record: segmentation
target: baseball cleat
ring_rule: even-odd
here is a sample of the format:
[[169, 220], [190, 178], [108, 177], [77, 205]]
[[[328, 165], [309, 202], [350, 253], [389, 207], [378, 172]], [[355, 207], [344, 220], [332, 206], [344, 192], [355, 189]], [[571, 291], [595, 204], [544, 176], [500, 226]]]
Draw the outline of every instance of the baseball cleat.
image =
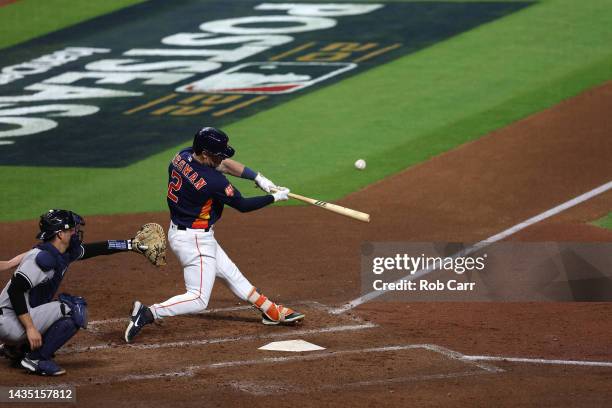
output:
[[133, 305], [132, 314], [131, 312], [130, 322], [127, 327], [125, 333], [124, 338], [127, 343], [130, 343], [133, 339], [140, 331], [144, 325], [152, 323], [153, 319], [152, 315], [148, 307], [144, 305], [139, 301], [135, 301]]
[[288, 325], [295, 325], [301, 323], [305, 317], [304, 314], [285, 307], [281, 305], [279, 305], [280, 316], [279, 320], [274, 320], [272, 319], [264, 313], [262, 313], [262, 323], [265, 325], [277, 325], [281, 324]]
[[37, 360], [31, 359], [27, 356], [21, 360], [21, 366], [28, 371], [39, 375], [48, 376], [57, 376], [62, 375], [66, 373], [66, 371], [60, 367], [52, 360]]

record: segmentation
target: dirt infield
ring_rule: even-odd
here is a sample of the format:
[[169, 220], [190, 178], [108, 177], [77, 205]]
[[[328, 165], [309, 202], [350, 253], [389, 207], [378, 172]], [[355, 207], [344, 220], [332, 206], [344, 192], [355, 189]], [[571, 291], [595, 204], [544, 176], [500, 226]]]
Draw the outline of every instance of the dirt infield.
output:
[[8, 5], [12, 3], [14, 3], [20, 0], [0, 0], [0, 7]]
[[[607, 84], [371, 186], [342, 200], [341, 204], [371, 213], [372, 224], [360, 224], [311, 207], [269, 208], [250, 215], [228, 211], [216, 231], [217, 239], [252, 282], [274, 299], [293, 304], [308, 315], [304, 325], [295, 328], [265, 327], [258, 323], [258, 315], [241, 305], [222, 284], [214, 288], [210, 313], [166, 320], [162, 326], [147, 327], [132, 347], [121, 343], [121, 332], [132, 301], [137, 298], [146, 303], [160, 301], [183, 291], [182, 273], [173, 255], [165, 269], [155, 270], [133, 253], [75, 263], [64, 282], [64, 290], [85, 296], [90, 303], [91, 329], [78, 335], [56, 358], [69, 374], [57, 379], [40, 379], [3, 365], [0, 369], [0, 384], [76, 384], [79, 404], [89, 406], [336, 406], [604, 406], [612, 397], [612, 348], [612, 304], [603, 303], [368, 303], [342, 315], [330, 315], [328, 306], [337, 306], [359, 295], [360, 246], [363, 241], [479, 241], [612, 180], [612, 119], [612, 84]], [[612, 192], [607, 192], [514, 235], [510, 239], [541, 241], [612, 241], [612, 232], [584, 224], [612, 210]], [[87, 240], [128, 237], [142, 222], [155, 221], [167, 225], [167, 213], [88, 217]], [[3, 224], [1, 257], [5, 259], [32, 244], [36, 225], [34, 221]], [[272, 340], [301, 338], [327, 348], [314, 353], [273, 353], [256, 349]], [[563, 361], [486, 361], [482, 355]], [[598, 365], [579, 365], [568, 360], [603, 362]]]

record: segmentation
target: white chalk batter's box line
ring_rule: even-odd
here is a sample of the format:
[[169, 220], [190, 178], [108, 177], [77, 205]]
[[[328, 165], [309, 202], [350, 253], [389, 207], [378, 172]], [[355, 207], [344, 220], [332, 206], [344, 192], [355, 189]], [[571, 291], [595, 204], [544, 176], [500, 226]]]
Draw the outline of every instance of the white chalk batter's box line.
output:
[[299, 387], [286, 384], [280, 386], [272, 384], [256, 383], [244, 381], [234, 381], [229, 383], [234, 389], [257, 396], [263, 396], [281, 393], [303, 393], [315, 391], [333, 391], [351, 388], [356, 388], [370, 386], [384, 386], [394, 384], [398, 384], [421, 381], [449, 379], [485, 374], [487, 372], [471, 371], [457, 372], [441, 374], [420, 375], [397, 377], [386, 379], [359, 381], [350, 383], [334, 384], [327, 384], [319, 386], [314, 389], [304, 389]]
[[338, 389], [348, 387], [417, 381], [452, 378], [472, 375], [500, 373], [505, 370], [486, 363], [464, 359], [462, 354], [437, 345], [429, 344], [405, 344], [403, 345], [389, 345], [369, 348], [329, 351], [315, 353], [245, 360], [237, 360], [199, 365], [193, 365], [177, 371], [169, 372], [168, 371], [144, 374], [131, 374], [114, 377], [103, 377], [65, 383], [52, 383], [43, 385], [59, 388], [73, 386], [94, 385], [164, 379], [177, 379], [190, 378], [202, 371], [245, 366], [253, 366], [269, 364], [280, 364], [303, 361], [312, 361], [335, 357], [391, 352], [420, 349], [440, 354], [448, 359], [460, 361], [479, 370], [454, 372], [431, 375], [418, 375], [380, 380], [365, 381], [343, 384], [332, 384], [323, 388]]
[[[264, 339], [278, 339], [290, 337], [363, 330], [378, 327], [375, 323], [365, 322], [361, 319], [355, 316], [351, 316], [350, 320], [353, 324], [338, 325], [319, 328], [305, 329], [298, 330], [292, 329], [288, 331], [230, 337], [211, 338], [158, 343], [136, 344], [125, 344], [119, 338], [117, 343], [104, 343], [80, 346], [75, 346], [69, 345], [58, 351], [58, 354], [68, 354], [88, 352], [120, 348], [128, 348], [146, 350], [154, 349], [171, 348], [191, 347], [234, 342], [259, 340]], [[315, 301], [302, 301], [293, 303], [299, 305], [307, 305], [311, 307], [325, 312], [335, 318], [339, 318], [331, 314], [331, 308], [328, 306]], [[202, 314], [220, 313], [252, 309], [252, 306], [240, 306], [207, 310]], [[90, 324], [99, 325], [111, 324], [122, 322], [127, 324], [128, 318], [123, 319], [111, 319], [95, 321], [90, 322]], [[278, 329], [274, 326], [271, 330]]]
[[[131, 374], [114, 377], [103, 377], [81, 381], [61, 383], [38, 384], [44, 386], [56, 388], [64, 388], [70, 386], [78, 386], [108, 384], [120, 382], [130, 382], [165, 379], [177, 379], [190, 378], [203, 371], [230, 367], [253, 366], [268, 364], [279, 364], [303, 361], [313, 361], [333, 357], [390, 352], [414, 349], [421, 349], [441, 354], [449, 359], [459, 361], [477, 368], [480, 370], [406, 376], [384, 379], [378, 379], [340, 384], [329, 384], [319, 387], [321, 391], [372, 385], [379, 385], [454, 378], [484, 374], [502, 374], [505, 370], [485, 362], [491, 361], [536, 364], [612, 368], [612, 362], [583, 361], [571, 360], [554, 360], [512, 357], [467, 355], [433, 344], [405, 344], [348, 350], [328, 351], [316, 353], [245, 360], [238, 360], [190, 366], [178, 371], [168, 372], [168, 371], [144, 374]], [[288, 392], [300, 392], [300, 389], [276, 389], [266, 386], [245, 382], [232, 382], [228, 384], [236, 389], [256, 395], [265, 395], [279, 391]]]
[[364, 323], [362, 324], [342, 325], [312, 329], [292, 330], [277, 333], [246, 335], [242, 336], [215, 338], [158, 343], [140, 344], [110, 344], [106, 343], [88, 346], [74, 347], [69, 346], [59, 350], [57, 354], [68, 354], [122, 348], [146, 350], [168, 348], [176, 348], [200, 346], [215, 344], [266, 339], [275, 339], [305, 336], [328, 333], [332, 333], [363, 330], [378, 327], [378, 325], [371, 323]]
[[[252, 305], [240, 305], [236, 306], [221, 308], [215, 308], [207, 309], [194, 315], [204, 315], [249, 310], [256, 310]], [[129, 319], [126, 314], [126, 317], [120, 318], [113, 318], [101, 320], [95, 320], [88, 322], [88, 330], [97, 331], [101, 325], [102, 326], [119, 323], [127, 323]], [[302, 305], [309, 306], [327, 313], [333, 315], [332, 311], [336, 309], [316, 301], [298, 301], [296, 302], [292, 302], [292, 305], [298, 306]], [[352, 317], [353, 320], [357, 321], [361, 321], [363, 320], [357, 317]]]
[[[125, 317], [121, 318], [115, 318], [100, 320], [96, 320], [88, 322], [88, 330], [92, 330], [94, 331], [99, 330], [99, 327], [118, 323], [127, 323], [129, 321], [129, 317]], [[224, 308], [214, 308], [208, 309], [196, 314], [201, 315], [213, 314], [217, 313], [230, 312], [252, 309], [252, 306], [248, 305], [237, 306]]]

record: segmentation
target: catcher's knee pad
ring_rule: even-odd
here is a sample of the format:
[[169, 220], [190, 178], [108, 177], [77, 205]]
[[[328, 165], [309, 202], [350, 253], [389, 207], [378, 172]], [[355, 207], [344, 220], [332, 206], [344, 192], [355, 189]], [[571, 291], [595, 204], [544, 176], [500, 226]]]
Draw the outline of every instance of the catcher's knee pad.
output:
[[61, 293], [58, 298], [61, 303], [67, 306], [71, 310], [67, 311], [63, 310], [64, 315], [69, 315], [72, 319], [76, 325], [78, 327], [86, 329], [88, 320], [87, 305], [86, 301], [83, 297], [77, 296], [73, 296], [65, 293]]

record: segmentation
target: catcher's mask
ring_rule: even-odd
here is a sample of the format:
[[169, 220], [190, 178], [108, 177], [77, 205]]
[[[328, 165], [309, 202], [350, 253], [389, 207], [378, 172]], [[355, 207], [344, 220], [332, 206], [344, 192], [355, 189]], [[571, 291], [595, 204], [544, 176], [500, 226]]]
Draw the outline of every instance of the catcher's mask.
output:
[[193, 142], [193, 149], [196, 154], [201, 154], [203, 151], [210, 155], [219, 157], [223, 159], [229, 158], [234, 155], [235, 151], [232, 147], [228, 145], [229, 139], [226, 133], [213, 127], [204, 127], [195, 134]]
[[80, 226], [84, 226], [85, 222], [84, 218], [73, 212], [68, 210], [52, 209], [40, 216], [39, 227], [40, 231], [36, 237], [38, 240], [48, 241], [58, 234], [58, 232], [75, 228], [75, 235], [79, 238], [77, 239], [82, 242], [84, 233], [80, 228]]

